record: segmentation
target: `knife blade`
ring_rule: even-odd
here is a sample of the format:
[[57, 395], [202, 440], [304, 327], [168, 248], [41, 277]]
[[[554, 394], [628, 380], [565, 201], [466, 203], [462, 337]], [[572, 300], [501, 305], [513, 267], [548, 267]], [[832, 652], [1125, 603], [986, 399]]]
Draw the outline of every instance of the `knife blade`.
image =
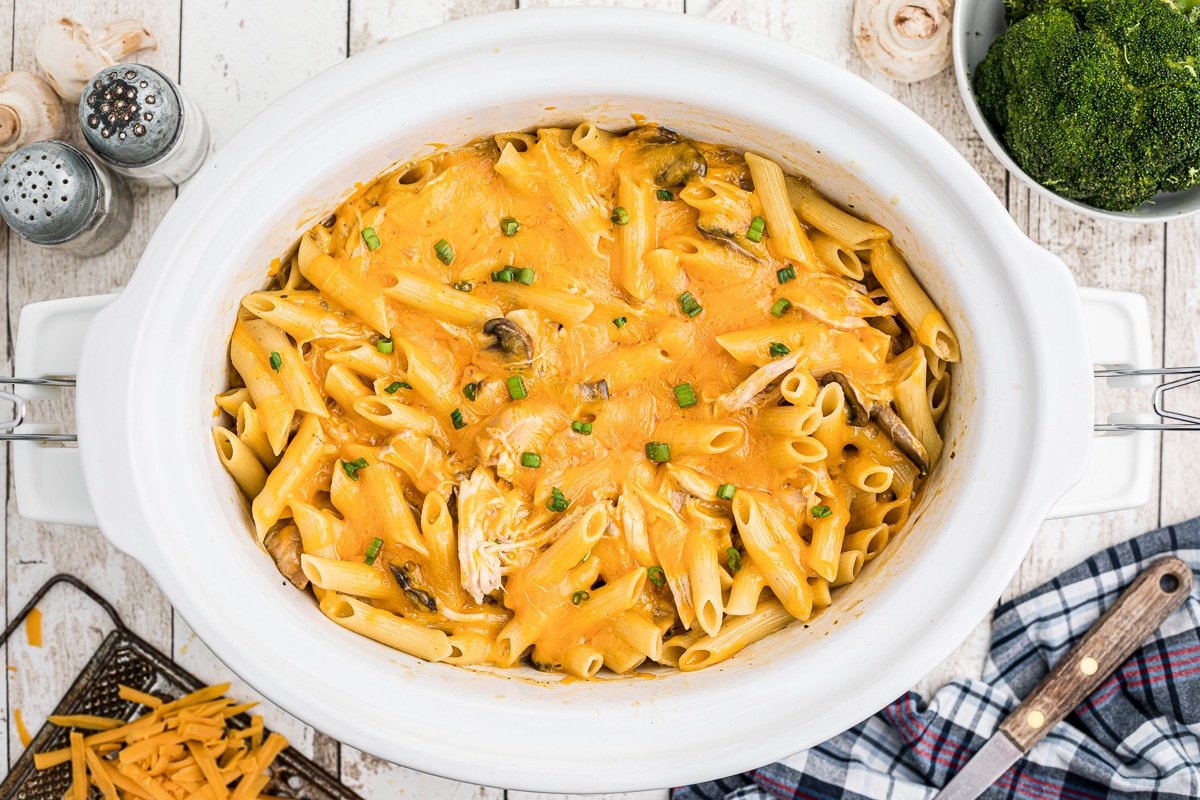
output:
[[1179, 558], [1169, 557], [1151, 563], [1018, 707], [1003, 721], [990, 739], [946, 785], [934, 800], [975, 800], [1057, 724], [1077, 707], [1129, 657], [1189, 596], [1193, 585], [1193, 575], [1189, 566]]

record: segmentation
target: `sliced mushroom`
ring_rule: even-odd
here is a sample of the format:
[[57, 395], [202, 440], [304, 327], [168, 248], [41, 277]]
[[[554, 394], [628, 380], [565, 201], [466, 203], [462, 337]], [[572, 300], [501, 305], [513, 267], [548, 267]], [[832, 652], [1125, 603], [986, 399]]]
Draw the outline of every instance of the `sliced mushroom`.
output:
[[707, 163], [704, 157], [692, 143], [671, 130], [655, 126], [638, 127], [628, 135], [628, 139], [637, 144], [629, 153], [635, 171], [641, 176], [649, 179], [657, 186], [666, 188], [680, 186], [697, 177], [703, 177], [707, 171]]
[[47, 139], [61, 138], [64, 130], [65, 117], [60, 100], [50, 85], [42, 78], [32, 73], [20, 71], [13, 71], [0, 76], [0, 155], [13, 152], [26, 144]]
[[66, 16], [45, 25], [39, 32], [35, 42], [34, 54], [38, 64], [59, 96], [70, 102], [77, 103], [92, 77], [97, 73], [124, 60], [132, 54], [144, 49], [157, 49], [157, 40], [138, 20], [128, 19], [115, 22], [99, 30], [95, 35], [84, 25]]
[[264, 545], [274, 561], [281, 574], [300, 590], [307, 588], [308, 580], [301, 567], [302, 543], [299, 530], [294, 524], [273, 528], [265, 538]]
[[577, 389], [579, 396], [582, 401], [587, 403], [605, 401], [609, 400], [609, 389], [606, 379], [600, 379], [600, 380], [578, 384]]
[[930, 465], [928, 454], [922, 443], [912, 432], [895, 412], [890, 405], [876, 402], [872, 405], [870, 411], [870, 416], [893, 441], [898, 449], [906, 455], [919, 470], [922, 477], [928, 473]]
[[483, 333], [495, 337], [496, 343], [487, 349], [503, 353], [511, 361], [528, 364], [532, 362], [534, 348], [532, 338], [519, 325], [505, 318], [494, 318], [488, 320], [483, 327]]
[[391, 573], [408, 599], [416, 606], [435, 614], [438, 610], [436, 600], [432, 594], [420, 588], [413, 579], [411, 573], [413, 568], [411, 564], [407, 562], [401, 566], [394, 562], [389, 565]]
[[842, 388], [849, 423], [853, 426], [865, 426], [870, 420], [870, 414], [861, 401], [855, 388], [846, 376], [838, 372], [828, 372], [820, 379], [819, 384], [822, 388], [830, 383], [836, 383]]
[[951, 0], [856, 0], [853, 27], [855, 41], [862, 56], [872, 68], [895, 80], [906, 82], [920, 81], [937, 74], [951, 63]]

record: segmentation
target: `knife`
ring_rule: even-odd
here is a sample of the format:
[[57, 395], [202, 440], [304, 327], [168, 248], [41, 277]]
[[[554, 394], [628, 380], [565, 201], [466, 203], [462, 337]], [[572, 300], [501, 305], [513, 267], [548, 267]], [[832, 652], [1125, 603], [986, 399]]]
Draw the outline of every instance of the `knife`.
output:
[[1132, 584], [1017, 708], [1000, 725], [997, 731], [933, 800], [974, 800], [994, 783], [1012, 765], [1046, 735], [1049, 730], [1077, 707], [1131, 655], [1189, 596], [1193, 585], [1193, 575], [1189, 566], [1179, 558], [1170, 557], [1154, 561]]

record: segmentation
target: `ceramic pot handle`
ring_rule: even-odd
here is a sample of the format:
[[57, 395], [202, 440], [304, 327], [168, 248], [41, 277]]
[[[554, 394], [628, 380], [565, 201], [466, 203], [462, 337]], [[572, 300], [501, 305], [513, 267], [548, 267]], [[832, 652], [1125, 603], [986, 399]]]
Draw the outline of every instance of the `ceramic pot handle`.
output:
[[[1106, 512], [1137, 507], [1149, 501], [1155, 466], [1153, 434], [1144, 430], [1099, 433], [1093, 438], [1091, 455], [1085, 476], [1055, 504], [1048, 517], [1059, 518]], [[1154, 367], [1148, 305], [1141, 294], [1081, 287], [1080, 292], [1089, 338], [1093, 366], [1099, 369], [1141, 369]], [[1107, 378], [1109, 384], [1115, 386], [1147, 386], [1153, 379], [1145, 376]], [[1153, 414], [1110, 414], [1111, 422], [1157, 422]]]
[[[88, 495], [78, 448], [55, 442], [12, 441], [14, 481], [19, 515], [35, 521], [97, 527], [96, 516]], [[24, 378], [72, 378], [77, 374], [79, 357], [88, 327], [96, 313], [116, 299], [117, 294], [47, 301], [24, 306], [20, 314], [14, 362], [14, 375]], [[15, 393], [24, 399], [47, 399], [61, 396], [63, 391], [59, 386], [15, 386]], [[13, 430], [17, 434], [50, 434], [63, 432], [56, 425], [25, 423]]]

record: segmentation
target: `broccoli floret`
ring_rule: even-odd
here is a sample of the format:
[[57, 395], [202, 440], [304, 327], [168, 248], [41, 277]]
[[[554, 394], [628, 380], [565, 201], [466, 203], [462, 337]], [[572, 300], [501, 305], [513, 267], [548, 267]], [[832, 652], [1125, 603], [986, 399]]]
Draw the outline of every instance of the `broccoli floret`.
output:
[[1100, 208], [1122, 210], [1142, 204], [1159, 191], [1177, 191], [1200, 182], [1200, 32], [1178, 9], [1160, 0], [1024, 0], [1026, 6], [1037, 6], [998, 38], [975, 71], [974, 84], [980, 108], [1015, 161], [1034, 179], [1058, 193]]

